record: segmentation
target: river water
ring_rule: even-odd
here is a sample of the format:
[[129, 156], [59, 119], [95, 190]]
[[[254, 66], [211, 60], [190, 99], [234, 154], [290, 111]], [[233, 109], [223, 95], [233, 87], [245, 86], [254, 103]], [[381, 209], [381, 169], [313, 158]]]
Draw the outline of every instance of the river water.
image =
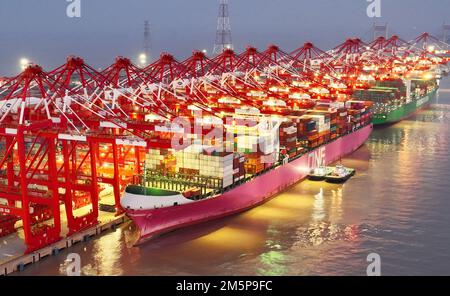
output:
[[[174, 232], [138, 247], [131, 247], [130, 242], [135, 232], [131, 223], [122, 226], [115, 231], [89, 242], [78, 245], [67, 251], [81, 254], [83, 274], [88, 275], [366, 275], [367, 257], [370, 253], [378, 253], [381, 259], [381, 275], [450, 275], [450, 159], [449, 155], [450, 137], [450, 80], [442, 81], [438, 102], [431, 107], [402, 122], [389, 127], [375, 130], [369, 140], [362, 148], [343, 160], [343, 164], [357, 169], [357, 175], [344, 185], [332, 185], [320, 182], [303, 181], [260, 207], [232, 217]], [[66, 275], [66, 250], [58, 256], [50, 257], [26, 269], [19, 275]]]

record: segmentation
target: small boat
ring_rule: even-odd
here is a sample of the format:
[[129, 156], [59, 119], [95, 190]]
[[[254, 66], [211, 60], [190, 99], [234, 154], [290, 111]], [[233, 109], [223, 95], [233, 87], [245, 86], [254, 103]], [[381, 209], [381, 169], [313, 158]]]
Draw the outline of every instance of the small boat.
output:
[[334, 169], [333, 168], [331, 173], [329, 173], [325, 176], [325, 180], [330, 183], [343, 183], [345, 182], [353, 176], [355, 175], [356, 171], [353, 169], [344, 167], [344, 166], [339, 164]]
[[327, 175], [332, 173], [333, 172], [333, 168], [324, 166], [320, 166], [312, 170], [310, 174], [308, 175], [308, 179], [314, 181], [323, 181], [325, 180]]

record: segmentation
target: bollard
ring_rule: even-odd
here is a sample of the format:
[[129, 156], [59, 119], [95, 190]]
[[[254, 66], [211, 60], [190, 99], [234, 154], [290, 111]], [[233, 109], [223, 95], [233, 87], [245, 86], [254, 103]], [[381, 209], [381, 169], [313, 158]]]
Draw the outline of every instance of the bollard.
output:
[[19, 263], [19, 265], [17, 267], [20, 272], [24, 271], [25, 266], [24, 265], [23, 263]]

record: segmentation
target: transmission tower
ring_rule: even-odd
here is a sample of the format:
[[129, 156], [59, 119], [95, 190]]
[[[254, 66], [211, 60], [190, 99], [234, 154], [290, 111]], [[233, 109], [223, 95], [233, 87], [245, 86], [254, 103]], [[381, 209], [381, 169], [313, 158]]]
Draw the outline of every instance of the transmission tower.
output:
[[220, 0], [220, 4], [219, 11], [217, 28], [216, 39], [213, 51], [214, 54], [221, 54], [224, 49], [233, 49], [230, 20], [229, 13], [228, 4], [228, 0]]
[[140, 64], [144, 66], [150, 61], [151, 43], [150, 29], [150, 25], [149, 21], [145, 21], [144, 24], [144, 32], [143, 47], [143, 51], [139, 58], [140, 60]]
[[383, 25], [379, 25], [375, 23], [373, 25], [373, 38], [374, 40], [377, 38], [381, 36], [385, 37], [387, 39], [389, 38], [388, 33], [388, 23], [386, 23]]

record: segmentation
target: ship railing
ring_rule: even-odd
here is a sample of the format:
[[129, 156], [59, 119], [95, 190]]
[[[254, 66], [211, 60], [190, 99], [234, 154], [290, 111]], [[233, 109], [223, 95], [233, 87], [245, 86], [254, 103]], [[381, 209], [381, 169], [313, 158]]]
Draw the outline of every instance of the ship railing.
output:
[[163, 172], [153, 171], [147, 171], [145, 175], [140, 175], [134, 176], [134, 183], [146, 187], [152, 187], [181, 192], [191, 188], [200, 188], [202, 195], [206, 195], [212, 192], [218, 192], [222, 190], [223, 184], [223, 180], [219, 178], [197, 175], [191, 175], [179, 173], [164, 174]]

